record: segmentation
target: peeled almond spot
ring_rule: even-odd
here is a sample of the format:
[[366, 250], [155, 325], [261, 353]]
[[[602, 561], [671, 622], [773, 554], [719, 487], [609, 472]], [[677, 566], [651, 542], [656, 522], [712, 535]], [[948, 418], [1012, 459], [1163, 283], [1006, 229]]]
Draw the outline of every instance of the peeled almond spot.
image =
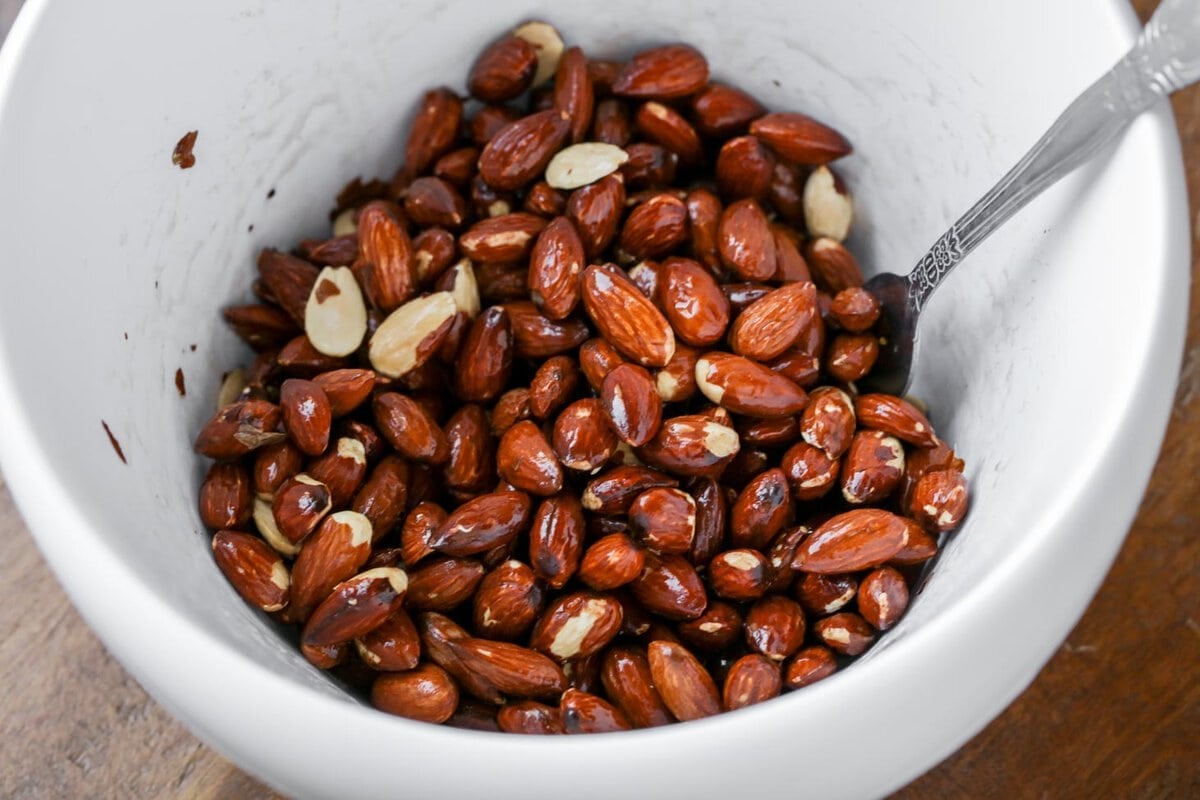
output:
[[734, 454], [740, 449], [740, 441], [737, 433], [734, 429], [716, 422], [706, 422], [703, 427], [705, 446], [708, 451], [717, 458], [723, 458]]
[[723, 399], [725, 392], [725, 388], [709, 382], [710, 373], [712, 366], [711, 362], [706, 359], [701, 358], [696, 362], [695, 374], [697, 381], [697, 386], [707, 399], [716, 405], [720, 405]]
[[351, 270], [347, 267], [326, 267], [319, 274], [308, 299], [305, 310], [305, 332], [314, 348], [322, 354], [337, 357], [349, 356], [359, 347], [367, 329], [367, 312], [361, 291]]
[[813, 237], [827, 237], [840, 242], [844, 240], [848, 234], [853, 220], [853, 202], [849, 193], [839, 186], [837, 178], [828, 167], [822, 166], [812, 172], [805, 184], [802, 200], [806, 226]]
[[545, 173], [547, 184], [556, 189], [571, 190], [590, 184], [613, 173], [629, 159], [628, 154], [622, 149], [614, 145], [597, 142], [584, 142], [567, 147], [555, 154], [548, 165]]
[[469, 259], [463, 258], [450, 269], [455, 273], [453, 283], [450, 292], [459, 311], [466, 314], [469, 318], [474, 319], [481, 312], [481, 303], [476, 276], [472, 264]]
[[595, 625], [597, 621], [603, 617], [607, 611], [607, 606], [603, 601], [595, 600], [586, 603], [577, 615], [567, 620], [559, 630], [549, 647], [550, 653], [564, 660], [574, 657], [582, 650], [583, 642]]
[[730, 566], [743, 571], [754, 570], [760, 566], [760, 561], [750, 553], [742, 551], [735, 551], [724, 554], [724, 561]]
[[365, 447], [362, 442], [357, 439], [346, 437], [340, 437], [337, 443], [337, 457], [349, 459], [358, 464], [366, 464], [366, 458]]
[[405, 571], [396, 567], [379, 567], [358, 574], [353, 580], [373, 580], [377, 578], [386, 578], [396, 594], [402, 594], [406, 592], [408, 584], [408, 579]]
[[513, 35], [526, 41], [532, 46], [536, 54], [537, 66], [531, 86], [537, 87], [548, 81], [557, 71], [564, 49], [564, 43], [558, 31], [551, 24], [541, 21], [531, 21], [518, 27], [513, 31]]
[[368, 352], [369, 360], [376, 371], [388, 377], [397, 378], [422, 364], [433, 352], [422, 352], [422, 343], [457, 313], [458, 308], [451, 292], [438, 292], [411, 300], [393, 311], [378, 328], [371, 338]]
[[350, 532], [350, 545], [354, 547], [371, 543], [373, 536], [373, 527], [369, 519], [361, 513], [347, 510], [334, 513], [330, 517], [335, 523], [347, 526]]
[[334, 220], [332, 233], [334, 237], [338, 237], [357, 233], [357, 226], [355, 222], [355, 217], [356, 209], [344, 209]]
[[291, 542], [279, 531], [274, 518], [271, 501], [256, 496], [254, 503], [252, 516], [259, 533], [267, 543], [276, 551], [286, 557], [294, 557], [299, 551], [299, 546]]

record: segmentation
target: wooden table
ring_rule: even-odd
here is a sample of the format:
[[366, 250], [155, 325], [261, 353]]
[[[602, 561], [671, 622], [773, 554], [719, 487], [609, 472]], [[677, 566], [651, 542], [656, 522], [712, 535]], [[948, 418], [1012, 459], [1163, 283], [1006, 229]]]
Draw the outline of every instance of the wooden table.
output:
[[[1168, 435], [1139, 515], [1115, 566], [1081, 622], [1035, 682], [1008, 710], [956, 754], [897, 794], [897, 798], [1197, 798], [1200, 790], [1200, 481], [1200, 282], [1192, 287], [1187, 353]], [[206, 747], [153, 702], [107, 653], [73, 610], [34, 548], [0, 478], [0, 798], [271, 798], [278, 797]], [[1200, 91], [1191, 89], [1173, 102], [1186, 155], [1191, 214], [1200, 209]], [[22, 0], [0, 0], [1, 38]], [[1134, 0], [1145, 19], [1156, 0]]]

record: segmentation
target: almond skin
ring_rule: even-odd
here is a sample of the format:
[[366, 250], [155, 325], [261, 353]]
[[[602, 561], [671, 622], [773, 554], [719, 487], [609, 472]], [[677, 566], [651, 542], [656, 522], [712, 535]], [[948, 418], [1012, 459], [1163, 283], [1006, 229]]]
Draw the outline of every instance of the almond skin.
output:
[[580, 276], [583, 270], [585, 257], [583, 243], [572, 222], [566, 217], [556, 217], [538, 236], [531, 253], [528, 275], [528, 285], [534, 300], [549, 319], [558, 320], [568, 317], [579, 303], [581, 292]]
[[424, 174], [436, 160], [450, 150], [457, 136], [462, 119], [462, 102], [451, 90], [443, 88], [426, 91], [419, 104], [405, 146], [405, 169], [412, 175]]
[[482, 52], [470, 69], [467, 81], [468, 90], [472, 96], [488, 103], [502, 103], [517, 97], [531, 86], [537, 67], [537, 52], [529, 42], [517, 36], [506, 36], [491, 45]]
[[645, 444], [657, 433], [662, 421], [662, 401], [657, 392], [653, 378], [644, 368], [633, 364], [623, 364], [610, 371], [601, 384], [600, 401], [608, 422], [619, 438], [627, 444], [637, 447]]
[[676, 721], [664, 703], [655, 686], [648, 659], [644, 651], [630, 647], [613, 647], [606, 652], [602, 661], [600, 677], [607, 695], [637, 728], [656, 727]]
[[655, 684], [665, 704], [677, 719], [685, 721], [711, 716], [721, 711], [720, 697], [711, 676], [694, 655], [680, 644], [663, 641], [650, 642], [648, 650], [649, 665]]
[[683, 258], [669, 258], [663, 263], [659, 280], [658, 299], [665, 315], [681, 341], [695, 347], [707, 347], [719, 342], [724, 335], [730, 319], [729, 303], [711, 273], [696, 261]]
[[563, 481], [562, 469], [550, 444], [536, 424], [527, 420], [513, 425], [501, 438], [497, 452], [497, 469], [501, 477], [516, 488], [541, 496], [553, 495], [562, 489]]
[[573, 493], [566, 492], [543, 500], [539, 506], [530, 527], [530, 538], [529, 560], [537, 575], [555, 589], [561, 589], [577, 573], [583, 554], [585, 527], [585, 519], [580, 502]]
[[532, 647], [561, 662], [573, 659], [585, 658], [598, 652], [608, 645], [620, 630], [623, 619], [622, 606], [610, 597], [587, 592], [580, 592], [564, 596], [549, 606], [533, 630], [530, 641]]
[[805, 115], [797, 113], [771, 113], [758, 118], [750, 124], [750, 132], [766, 143], [783, 158], [798, 164], [811, 165], [821, 165], [851, 153], [852, 149], [848, 141], [837, 131]]
[[458, 704], [459, 695], [457, 687], [452, 678], [441, 668], [433, 664], [423, 664], [408, 672], [380, 675], [372, 685], [371, 702], [376, 708], [392, 714], [426, 722], [441, 723], [450, 718]]
[[481, 553], [511, 541], [528, 526], [531, 508], [530, 497], [523, 492], [511, 491], [502, 491], [476, 497], [460, 506], [450, 514], [429, 540], [429, 547], [455, 557], [463, 557]]
[[601, 332], [621, 353], [640, 365], [660, 367], [668, 363], [675, 351], [674, 332], [661, 313], [618, 268], [612, 265], [594, 266], [587, 267], [583, 274], [583, 300], [588, 314]]
[[738, 316], [730, 330], [730, 346], [737, 354], [756, 361], [769, 361], [781, 355], [790, 348], [818, 311], [816, 303], [816, 286], [809, 281], [790, 283], [775, 290], [753, 303]]
[[288, 571], [279, 555], [261, 539], [238, 531], [222, 530], [215, 535], [212, 541], [213, 554], [218, 566], [241, 596], [249, 603], [267, 612], [277, 611], [288, 605], [290, 593], [290, 579]]
[[776, 271], [776, 258], [774, 240], [768, 220], [760, 205], [751, 197], [734, 202], [725, 208], [721, 217], [718, 230], [718, 246], [722, 261], [726, 266], [745, 281], [762, 281], [770, 279]]
[[762, 365], [739, 356], [718, 352], [709, 352], [696, 362], [696, 379], [701, 392], [711, 401], [735, 413], [756, 417], [783, 417], [801, 412], [808, 403], [808, 395], [797, 385], [782, 375]]

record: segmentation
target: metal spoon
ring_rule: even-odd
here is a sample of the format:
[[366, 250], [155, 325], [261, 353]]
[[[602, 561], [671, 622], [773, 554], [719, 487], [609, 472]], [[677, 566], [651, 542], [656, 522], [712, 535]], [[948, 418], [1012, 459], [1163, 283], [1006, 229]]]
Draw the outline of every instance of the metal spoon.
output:
[[865, 285], [882, 303], [880, 355], [870, 375], [861, 381], [863, 389], [902, 395], [910, 384], [912, 366], [918, 347], [918, 320], [929, 299], [954, 268], [988, 236], [1045, 189], [1097, 154], [1140, 114], [1171, 93], [1200, 80], [1200, 0], [1163, 0], [1129, 52], [1110, 70], [1075, 99], [1029, 152], [981, 199], [944, 233], [906, 276], [884, 273], [875, 276]]

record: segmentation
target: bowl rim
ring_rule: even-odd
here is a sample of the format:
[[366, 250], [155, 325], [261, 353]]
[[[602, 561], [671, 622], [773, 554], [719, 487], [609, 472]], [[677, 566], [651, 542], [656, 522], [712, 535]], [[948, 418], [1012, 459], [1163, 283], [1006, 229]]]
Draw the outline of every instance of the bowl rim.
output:
[[[168, 679], [189, 664], [203, 664], [207, 674], [237, 675], [267, 708], [304, 709], [290, 720], [262, 721], [273, 730], [302, 718], [337, 720], [329, 729], [357, 730], [361, 736], [398, 740], [415, 734], [433, 747], [456, 746], [473, 739], [511, 759], [583, 750], [575, 738], [503, 736], [425, 724], [382, 714], [366, 705], [324, 695], [290, 678], [283, 678], [183, 614], [139, 578], [98, 535], [82, 535], [91, 528], [88, 518], [56, 475], [53, 464], [33, 434], [8, 353], [17, 343], [6, 339], [0, 327], [0, 408], [8, 422], [0, 443], [0, 467], [39, 550], [85, 620], [121, 662], [158, 700], [220, 752], [245, 766], [245, 754], [225, 747], [229, 740], [220, 723], [204, 712], [209, 692]], [[1094, 444], [1094, 457], [1035, 522], [1041, 535], [1029, 536], [954, 605], [939, 612], [936, 625], [921, 625], [871, 659], [781, 700], [681, 726], [635, 731], [586, 743], [585, 748], [604, 746], [608, 755], [633, 754], [660, 740], [680, 748], [711, 738], [750, 735], [780, 719], [838, 705], [836, 697], [858, 693], [891, 674], [914, 674], [922, 653], [955, 647], [956, 636], [970, 642], [971, 621], [1006, 601], [1018, 575], [1070, 530], [1062, 523], [1097, 480], [1097, 475], [1118, 445], [1116, 438]], [[1170, 262], [1188, 262], [1187, 205], [1183, 187], [1179, 143], [1169, 105], [1147, 114], [1157, 146], [1146, 153], [1147, 171], [1161, 173], [1159, 197], [1146, 199], [1166, 209], [1154, 240], [1163, 246], [1155, 274], [1161, 284], [1147, 345], [1165, 345], [1165, 353], [1181, 354], [1187, 294], [1170, 285], [1176, 277]], [[0, 51], [0, 131], [8, 114], [9, 98], [20, 74], [18, 66], [52, 0], [27, 0]], [[925, 760], [889, 783], [898, 786], [930, 767], [994, 718], [1033, 678], [1054, 649], [1039, 657], [1033, 673], [1016, 678], [1007, 694], [992, 697], [986, 716], [938, 738], [942, 745]], [[1096, 12], [1110, 14], [1116, 42], [1129, 38], [1138, 27], [1130, 6], [1114, 0]], [[1151, 408], [1137, 407], [1145, 429], [1157, 433], [1149, 463], [1152, 467], [1169, 415], [1170, 402]], [[1132, 397], [1149, 382], [1164, 390], [1174, 383], [1155, 364], [1144, 363], [1135, 386], [1122, 388]], [[171, 631], [170, 647], [145, 649], [145, 631]], [[1052, 637], [1056, 647], [1094, 594], [1094, 588]], [[1096, 588], [1124, 538], [1120, 535], [1092, 581]], [[79, 531], [68, 543], [54, 531]], [[1120, 418], [1126, 423], [1135, 404], [1128, 403]], [[267, 772], [265, 780], [283, 788], [276, 774]]]

